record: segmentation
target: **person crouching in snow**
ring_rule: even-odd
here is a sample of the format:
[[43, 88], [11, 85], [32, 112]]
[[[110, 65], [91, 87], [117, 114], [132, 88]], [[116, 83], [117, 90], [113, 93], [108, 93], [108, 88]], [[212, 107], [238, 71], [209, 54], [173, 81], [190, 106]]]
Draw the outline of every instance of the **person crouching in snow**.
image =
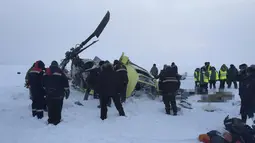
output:
[[120, 99], [120, 94], [117, 94], [116, 87], [117, 89], [117, 76], [112, 64], [107, 62], [106, 63], [102, 65], [102, 69], [100, 74], [98, 78], [99, 80], [98, 82], [99, 90], [98, 90], [100, 97], [101, 113], [100, 118], [103, 120], [107, 119], [107, 105], [110, 99], [113, 99], [114, 104], [119, 113], [120, 116], [125, 116], [125, 113], [122, 106]]
[[173, 67], [167, 66], [165, 70], [161, 76], [162, 82], [162, 87], [163, 101], [165, 105], [165, 110], [167, 115], [168, 113], [170, 116], [170, 102], [173, 111], [173, 115], [176, 116], [177, 114], [176, 96], [176, 94], [180, 87], [180, 80], [178, 75]]

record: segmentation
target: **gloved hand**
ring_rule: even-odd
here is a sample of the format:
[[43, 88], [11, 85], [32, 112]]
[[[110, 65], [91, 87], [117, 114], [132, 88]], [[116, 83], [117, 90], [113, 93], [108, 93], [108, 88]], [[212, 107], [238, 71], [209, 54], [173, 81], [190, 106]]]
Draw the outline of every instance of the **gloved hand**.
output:
[[65, 98], [68, 99], [70, 94], [70, 89], [66, 89], [64, 90], [65, 96]]
[[27, 81], [26, 81], [24, 85], [24, 87], [29, 88], [29, 85]]

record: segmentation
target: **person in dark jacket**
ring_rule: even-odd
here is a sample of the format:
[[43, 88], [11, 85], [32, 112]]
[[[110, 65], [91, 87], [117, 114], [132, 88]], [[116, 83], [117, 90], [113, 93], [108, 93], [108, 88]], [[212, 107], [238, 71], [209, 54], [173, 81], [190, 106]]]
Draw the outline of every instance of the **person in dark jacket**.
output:
[[70, 93], [68, 79], [61, 69], [59, 67], [57, 62], [53, 60], [49, 68], [46, 69], [46, 72], [43, 77], [43, 86], [46, 91], [47, 96], [48, 116], [48, 123], [51, 124], [56, 125], [60, 123], [61, 121], [61, 115], [63, 103], [64, 96], [66, 99], [68, 98]]
[[177, 65], [173, 62], [172, 61], [171, 66], [176, 74], [178, 74], [178, 69]]
[[45, 92], [45, 91], [42, 84], [42, 80], [44, 72], [43, 70], [45, 69], [45, 65], [42, 61], [38, 60], [40, 61], [36, 61], [33, 67], [29, 72], [27, 77], [27, 81], [29, 85], [30, 89], [30, 91], [32, 102], [32, 113], [33, 117], [37, 116], [38, 120], [39, 119], [43, 118], [43, 111], [45, 103], [45, 98], [44, 100]]
[[114, 63], [114, 69], [116, 73], [117, 79], [117, 94], [119, 94], [122, 103], [126, 101], [126, 92], [129, 79], [128, 81], [128, 75], [126, 67], [120, 62], [117, 60], [115, 60]]
[[236, 67], [232, 64], [231, 63], [229, 70], [228, 68], [227, 76], [227, 80], [228, 88], [231, 88], [232, 82], [234, 84], [234, 88], [237, 89], [237, 79], [238, 71]]
[[248, 66], [245, 64], [241, 64], [239, 67], [239, 72], [237, 76], [237, 81], [239, 81], [239, 95], [241, 100], [241, 104], [240, 111], [241, 117], [244, 122], [246, 122], [247, 118], [247, 115], [245, 113], [245, 99], [244, 101], [246, 87], [247, 85], [247, 70]]
[[124, 110], [120, 101], [120, 97], [117, 93], [116, 89], [117, 79], [116, 73], [113, 68], [112, 64], [107, 62], [102, 67], [101, 74], [100, 72], [99, 79], [99, 93], [100, 97], [101, 113], [100, 117], [103, 121], [104, 120], [107, 118], [107, 105], [110, 99], [112, 98], [113, 101], [117, 110], [118, 110], [120, 116], [125, 116], [125, 114]]
[[212, 86], [215, 90], [216, 88], [216, 83], [219, 78], [218, 76], [218, 72], [217, 72], [215, 67], [211, 67], [211, 69], [209, 73], [211, 73], [209, 75], [209, 79], [210, 89], [212, 89]]
[[246, 90], [244, 94], [245, 106], [246, 106], [245, 113], [247, 114], [248, 118], [251, 118], [253, 122], [253, 126], [255, 126], [255, 95], [254, 97], [255, 89], [255, 65], [251, 65], [247, 70], [248, 77], [247, 78], [247, 82], [246, 80], [247, 85], [245, 90]]
[[[170, 114], [170, 107], [173, 107], [172, 108], [174, 117], [175, 116], [177, 115], [176, 94], [180, 87], [180, 80], [178, 79], [178, 75], [176, 73], [175, 68], [171, 67], [167, 67], [164, 72], [164, 73], [161, 78], [162, 78], [162, 87], [163, 101], [165, 105], [165, 108], [166, 114]], [[170, 105], [171, 103], [171, 106]]]
[[166, 63], [163, 67], [163, 68], [160, 72], [156, 79], [159, 79], [158, 86], [159, 86], [159, 90], [162, 90], [162, 80], [164, 73], [165, 70], [167, 66]]
[[204, 65], [207, 72], [209, 72], [211, 68], [210, 62], [205, 62]]
[[25, 87], [28, 88], [29, 88], [28, 80], [28, 76], [30, 72], [33, 68], [35, 65], [35, 63], [32, 63], [34, 64], [30, 67], [26, 73], [25, 80]]
[[246, 78], [242, 81], [242, 83], [244, 86], [244, 87], [241, 100], [241, 107], [240, 111], [242, 116], [243, 121], [246, 122], [247, 118], [252, 118], [253, 122], [253, 125], [255, 125], [255, 115], [254, 117], [255, 111], [255, 95], [254, 97], [255, 89], [255, 65], [251, 65], [251, 66], [247, 68], [247, 74]]
[[100, 69], [100, 67], [97, 67], [89, 71], [88, 77], [86, 79], [87, 86], [84, 98], [84, 100], [88, 100], [89, 95], [91, 90], [93, 89], [94, 91], [94, 95], [93, 95], [95, 99], [98, 99], [99, 98], [97, 94], [96, 87], [97, 83], [97, 79], [99, 75]]
[[[106, 61], [100, 61], [99, 64], [98, 72], [100, 76], [102, 70], [102, 66], [106, 63], [108, 62]], [[97, 78], [97, 82], [95, 89], [96, 90], [100, 100], [100, 95], [98, 91], [99, 91], [99, 84], [97, 84], [101, 81], [99, 81], [99, 75]], [[109, 99], [107, 106], [110, 107], [111, 107], [111, 99]], [[99, 105], [96, 107], [101, 108], [100, 101], [99, 99]]]
[[151, 75], [154, 76], [155, 79], [158, 75], [158, 69], [156, 65], [157, 64], [153, 64], [153, 66], [150, 71]]

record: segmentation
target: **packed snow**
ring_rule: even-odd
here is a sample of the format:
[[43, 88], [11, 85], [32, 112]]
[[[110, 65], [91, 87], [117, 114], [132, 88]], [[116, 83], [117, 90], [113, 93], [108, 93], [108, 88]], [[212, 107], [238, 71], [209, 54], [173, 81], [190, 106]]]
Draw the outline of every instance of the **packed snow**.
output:
[[[32, 117], [31, 110], [31, 102], [28, 90], [24, 86], [24, 79], [26, 71], [31, 66], [0, 66], [1, 73], [0, 78], [1, 81], [0, 86], [0, 142], [3, 143], [198, 143], [197, 138], [199, 134], [208, 132], [210, 130], [223, 127], [223, 119], [228, 115], [235, 117], [239, 116], [239, 107], [232, 105], [233, 100], [225, 103], [209, 104], [220, 109], [214, 112], [206, 112], [202, 109], [208, 103], [197, 103], [196, 101], [200, 95], [191, 96], [188, 100], [192, 103], [193, 109], [183, 109], [179, 116], [169, 116], [164, 113], [164, 103], [159, 99], [154, 100], [150, 99], [145, 96], [138, 98], [129, 98], [123, 106], [125, 110], [127, 117], [119, 117], [117, 111], [114, 106], [108, 109], [108, 119], [103, 121], [99, 117], [100, 111], [97, 107], [99, 101], [91, 98], [87, 101], [82, 101], [84, 93], [71, 89], [70, 98], [64, 101], [62, 114], [63, 122], [56, 126], [46, 124], [47, 118], [47, 112], [42, 120]], [[194, 87], [193, 79], [191, 78], [182, 82], [182, 88], [191, 89]], [[233, 89], [230, 90], [236, 95], [234, 100], [239, 100], [238, 92]], [[79, 106], [73, 103], [78, 100], [85, 106]], [[19, 70], [22, 74], [16, 74]]]

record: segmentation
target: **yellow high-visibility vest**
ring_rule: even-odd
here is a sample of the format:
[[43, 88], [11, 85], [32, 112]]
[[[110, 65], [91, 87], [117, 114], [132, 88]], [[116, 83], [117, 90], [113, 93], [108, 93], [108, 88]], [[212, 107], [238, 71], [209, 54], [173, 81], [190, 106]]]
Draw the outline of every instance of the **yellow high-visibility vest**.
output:
[[219, 73], [220, 71], [220, 75], [219, 79], [222, 80], [226, 80], [227, 78], [227, 71], [224, 71], [220, 70]]
[[216, 73], [216, 80], [219, 80], [219, 75], [217, 71], [215, 71]]
[[199, 81], [199, 74], [196, 70], [194, 73], [194, 81]]
[[[209, 77], [207, 76], [206, 75], [205, 73], [203, 76], [204, 81], [201, 82], [208, 83], [209, 81]], [[200, 74], [202, 73], [199, 73], [199, 81], [201, 81], [200, 78]]]
[[[215, 71], [216, 75], [216, 80], [219, 80], [219, 75], [217, 71]], [[209, 80], [211, 80], [210, 77], [211, 79], [211, 75], [212, 71], [210, 69], [209, 74]]]

